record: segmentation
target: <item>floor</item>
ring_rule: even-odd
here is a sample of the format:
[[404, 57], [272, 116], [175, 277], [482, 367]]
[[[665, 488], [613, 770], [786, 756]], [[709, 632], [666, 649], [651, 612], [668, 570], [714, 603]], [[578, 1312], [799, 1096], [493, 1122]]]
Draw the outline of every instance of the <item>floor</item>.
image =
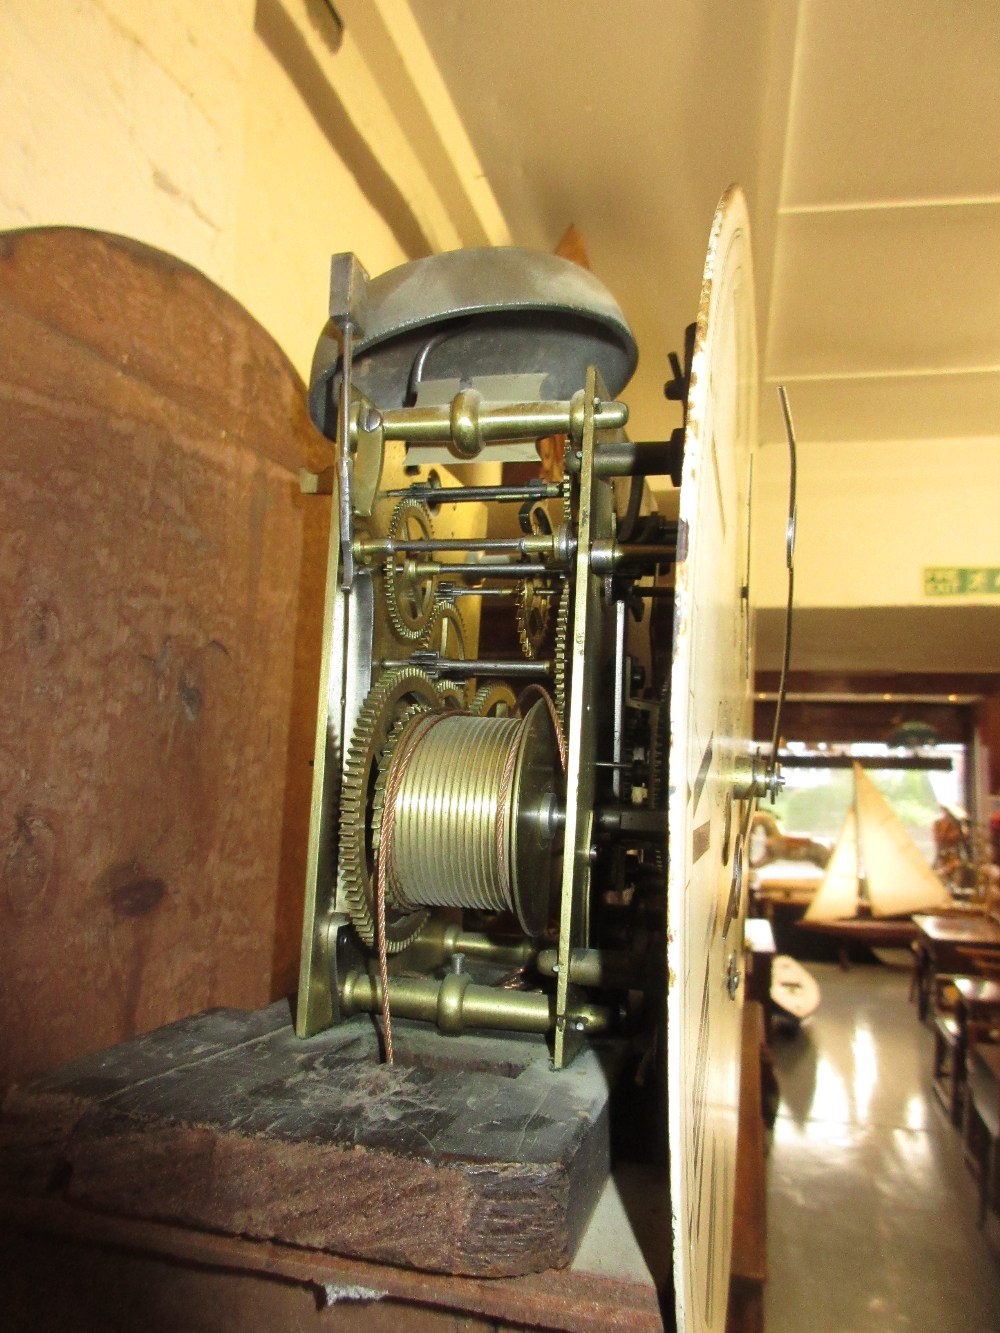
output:
[[775, 1038], [774, 1051], [781, 1096], [769, 1162], [768, 1213], [769, 1280], [765, 1303], [766, 1333], [873, 1333], [912, 1329], [920, 1333], [996, 1333], [1000, 1328], [1000, 1223], [993, 1213], [984, 1232], [976, 1229], [977, 1188], [964, 1162], [961, 1141], [930, 1089], [931, 1039], [908, 999], [909, 974], [905, 968], [872, 964], [843, 971], [835, 964], [809, 964], [823, 997], [815, 1015], [796, 1033]]

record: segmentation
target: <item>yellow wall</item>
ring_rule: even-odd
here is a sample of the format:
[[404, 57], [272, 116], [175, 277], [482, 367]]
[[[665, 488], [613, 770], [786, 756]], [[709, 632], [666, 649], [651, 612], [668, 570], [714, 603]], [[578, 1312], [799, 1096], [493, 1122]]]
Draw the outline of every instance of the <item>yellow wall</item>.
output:
[[[880, 441], [876, 447], [860, 442], [799, 444], [796, 568], [796, 603], [816, 607], [941, 605], [942, 598], [926, 598], [923, 591], [924, 566], [998, 566], [995, 478], [1000, 477], [1000, 438], [979, 439]], [[783, 606], [786, 594], [783, 540], [788, 498], [788, 463], [785, 445], [765, 444], [755, 459], [752, 579], [758, 606]], [[962, 602], [997, 606], [997, 598], [966, 596]]]
[[[0, 15], [0, 228], [72, 223], [125, 233], [186, 259], [237, 297], [274, 335], [306, 379], [317, 334], [325, 320], [329, 256], [337, 250], [355, 250], [373, 275], [421, 253], [462, 245], [506, 242], [506, 225], [406, 0], [339, 0], [346, 27], [338, 50], [322, 0], [2, 0]], [[1000, 476], [1000, 439], [801, 445], [797, 593], [801, 606], [920, 605], [923, 565], [996, 565], [994, 498], [982, 479]], [[778, 606], [785, 600], [782, 537], [787, 488], [785, 449], [768, 442], [757, 455], [753, 586], [760, 606]]]
[[[167, 250], [197, 267], [238, 298], [273, 333], [306, 378], [316, 337], [326, 317], [329, 255], [352, 248], [374, 274], [409, 257], [383, 201], [393, 199], [392, 176], [403, 172], [398, 128], [385, 108], [369, 98], [362, 132], [353, 124], [364, 80], [372, 77], [349, 33], [336, 54], [317, 25], [323, 16], [306, 0], [168, 0], [3, 0], [0, 20], [0, 228], [69, 223], [119, 232]], [[406, 209], [409, 249], [431, 248], [444, 232], [431, 189]], [[321, 73], [312, 83], [346, 109], [324, 134], [301, 90], [303, 67], [288, 74], [279, 57], [298, 52], [305, 72]], [[371, 144], [386, 143], [381, 163]], [[372, 202], [373, 178], [384, 196]]]

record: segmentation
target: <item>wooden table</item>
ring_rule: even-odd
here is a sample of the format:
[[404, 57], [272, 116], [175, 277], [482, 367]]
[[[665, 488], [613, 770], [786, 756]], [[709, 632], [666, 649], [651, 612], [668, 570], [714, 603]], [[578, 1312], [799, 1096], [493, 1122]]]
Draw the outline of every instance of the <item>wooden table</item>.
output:
[[1000, 924], [991, 918], [982, 916], [915, 915], [913, 921], [917, 929], [917, 941], [920, 953], [918, 972], [918, 1010], [921, 1020], [926, 1017], [935, 977], [938, 973], [952, 973], [967, 970], [968, 965], [961, 952], [971, 948], [1000, 955]]

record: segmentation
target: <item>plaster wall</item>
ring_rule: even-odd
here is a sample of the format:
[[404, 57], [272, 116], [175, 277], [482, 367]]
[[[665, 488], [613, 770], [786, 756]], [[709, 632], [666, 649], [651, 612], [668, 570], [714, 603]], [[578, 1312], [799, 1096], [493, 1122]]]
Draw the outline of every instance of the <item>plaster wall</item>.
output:
[[[932, 566], [1000, 566], [997, 515], [1000, 504], [1000, 438], [881, 441], [876, 446], [858, 442], [799, 445], [795, 589], [797, 605], [814, 607], [941, 606], [945, 599], [924, 594], [923, 569]], [[767, 444], [758, 449], [754, 470], [754, 505], [752, 539], [752, 581], [757, 604], [768, 608], [785, 604], [784, 532], [788, 501], [788, 460], [785, 445]], [[998, 606], [998, 597], [968, 595], [947, 602]]]
[[[304, 378], [326, 310], [329, 257], [335, 250], [354, 249], [373, 274], [403, 261], [413, 250], [429, 248], [445, 227], [429, 192], [413, 187], [417, 205], [394, 216], [392, 180], [402, 160], [391, 112], [369, 100], [362, 130], [350, 118], [362, 83], [373, 78], [349, 33], [335, 52], [312, 0], [229, 0], [219, 5], [193, 0], [4, 0], [0, 19], [0, 229], [66, 223], [118, 232], [159, 247], [194, 265], [239, 299], [276, 338]], [[337, 115], [322, 127], [316, 118], [318, 90], [325, 86]], [[382, 159], [372, 144], [388, 145]]]

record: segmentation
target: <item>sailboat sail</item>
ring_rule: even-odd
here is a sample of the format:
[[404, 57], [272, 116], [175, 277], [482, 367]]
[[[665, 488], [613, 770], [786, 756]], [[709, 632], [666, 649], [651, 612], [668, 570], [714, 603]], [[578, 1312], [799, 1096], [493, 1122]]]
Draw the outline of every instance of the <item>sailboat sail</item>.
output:
[[874, 917], [898, 916], [950, 906], [951, 895], [924, 859], [904, 826], [858, 763], [854, 765], [855, 796], [820, 887], [804, 918], [813, 922], [832, 922], [857, 916], [863, 878], [868, 906]]
[[872, 914], [877, 917], [896, 916], [948, 906], [951, 902], [950, 894], [926, 861], [900, 820], [862, 769], [855, 765], [856, 805], [862, 831], [864, 865]]
[[859, 887], [857, 832], [854, 807], [848, 813], [818, 890], [804, 916], [805, 921], [830, 922], [853, 917], [857, 914]]

